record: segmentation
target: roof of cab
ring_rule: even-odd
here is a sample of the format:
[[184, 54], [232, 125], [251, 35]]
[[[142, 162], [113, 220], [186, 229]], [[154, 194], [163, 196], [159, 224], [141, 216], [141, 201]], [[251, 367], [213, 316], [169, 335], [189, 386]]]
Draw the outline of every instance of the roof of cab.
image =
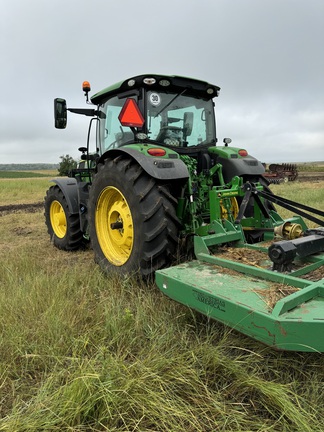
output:
[[[152, 74], [146, 74], [144, 75], [140, 75], [126, 79], [108, 87], [102, 90], [91, 97], [91, 102], [95, 104], [99, 104], [114, 95], [134, 89], [144, 88], [157, 91], [159, 90], [175, 92], [180, 92], [187, 88], [186, 93], [192, 94], [198, 97], [209, 99], [218, 96], [220, 87], [197, 79], [173, 75], [172, 76]], [[149, 79], [153, 83], [149, 84], [145, 83], [143, 79]], [[166, 86], [167, 82], [171, 83]]]

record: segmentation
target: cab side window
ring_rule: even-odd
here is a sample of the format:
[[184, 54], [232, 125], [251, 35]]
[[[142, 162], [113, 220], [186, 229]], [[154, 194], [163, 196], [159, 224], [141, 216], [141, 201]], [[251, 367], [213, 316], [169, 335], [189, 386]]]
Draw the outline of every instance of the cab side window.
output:
[[106, 102], [103, 109], [105, 113], [105, 119], [102, 120], [101, 127], [101, 138], [102, 148], [103, 152], [109, 149], [116, 148], [133, 138], [133, 133], [129, 127], [125, 127], [120, 124], [118, 117], [125, 102], [124, 98], [120, 99], [117, 97], [113, 97]]

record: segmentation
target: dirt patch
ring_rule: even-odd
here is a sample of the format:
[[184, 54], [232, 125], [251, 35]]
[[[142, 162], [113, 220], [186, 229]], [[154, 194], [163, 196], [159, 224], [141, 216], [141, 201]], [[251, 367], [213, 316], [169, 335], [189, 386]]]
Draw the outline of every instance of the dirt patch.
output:
[[17, 227], [12, 230], [12, 231], [15, 235], [20, 236], [27, 236], [33, 233], [33, 232], [30, 228], [24, 227]]
[[42, 202], [37, 202], [39, 203], [19, 204], [13, 204], [0, 206], [0, 216], [2, 216], [13, 213], [25, 212], [30, 213], [34, 213], [38, 212], [42, 207], [43, 209], [44, 203]]
[[297, 181], [302, 182], [308, 182], [323, 181], [324, 179], [324, 172], [314, 172], [308, 171], [310, 172], [299, 172], [297, 179]]

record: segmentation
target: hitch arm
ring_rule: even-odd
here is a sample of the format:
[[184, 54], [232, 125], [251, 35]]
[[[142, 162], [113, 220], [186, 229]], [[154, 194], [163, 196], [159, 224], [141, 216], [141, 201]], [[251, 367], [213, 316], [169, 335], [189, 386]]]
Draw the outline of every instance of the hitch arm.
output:
[[290, 211], [292, 211], [301, 216], [323, 227], [324, 225], [324, 221], [313, 216], [301, 210], [305, 210], [317, 215], [324, 217], [324, 212], [314, 208], [307, 206], [303, 204], [292, 201], [288, 199], [277, 196], [263, 191], [259, 191], [256, 189], [254, 189], [254, 192], [267, 200], [276, 204]]
[[237, 217], [234, 223], [238, 225], [241, 221], [244, 215], [246, 209], [251, 197], [252, 193], [253, 193], [255, 199], [262, 213], [265, 218], [270, 218], [269, 213], [267, 209], [264, 205], [259, 196], [255, 192], [258, 190], [249, 183], [246, 183], [244, 186], [245, 190], [245, 194], [242, 200]]

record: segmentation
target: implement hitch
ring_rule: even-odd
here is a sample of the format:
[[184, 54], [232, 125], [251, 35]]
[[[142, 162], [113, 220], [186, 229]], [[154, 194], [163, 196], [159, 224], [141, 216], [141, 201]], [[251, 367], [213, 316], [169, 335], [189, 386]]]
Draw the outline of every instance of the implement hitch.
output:
[[[302, 258], [324, 251], [324, 229], [307, 229], [304, 233], [300, 230], [297, 235], [298, 237], [302, 235], [304, 237], [287, 240], [274, 243], [269, 247], [268, 254], [273, 263], [273, 270], [283, 272], [291, 271], [293, 261], [297, 255]], [[306, 211], [324, 217], [324, 212], [314, 208], [275, 195], [266, 191], [257, 189], [252, 183], [245, 183], [243, 186], [245, 193], [239, 213], [234, 224], [239, 224], [242, 219], [248, 203], [253, 195], [262, 213], [266, 218], [270, 217], [269, 211], [259, 197], [261, 197], [268, 201], [276, 204], [304, 218], [316, 223], [320, 226], [324, 227], [324, 221], [304, 211]]]

